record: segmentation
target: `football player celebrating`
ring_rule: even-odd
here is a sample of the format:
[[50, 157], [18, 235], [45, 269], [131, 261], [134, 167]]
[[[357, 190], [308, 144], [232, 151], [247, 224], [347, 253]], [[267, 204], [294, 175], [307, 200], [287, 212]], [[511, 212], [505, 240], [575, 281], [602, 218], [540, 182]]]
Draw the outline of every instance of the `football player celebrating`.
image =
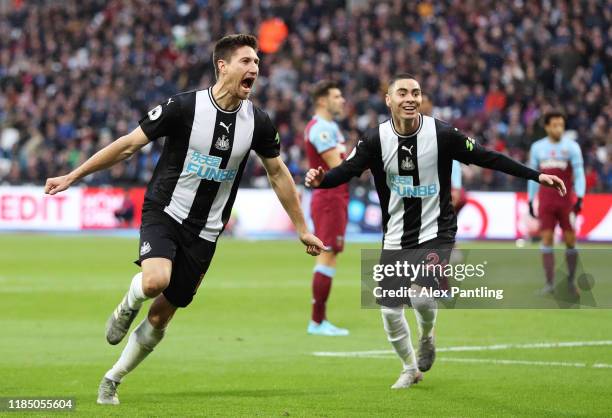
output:
[[94, 172], [107, 168], [129, 157], [151, 141], [165, 137], [164, 148], [145, 196], [140, 233], [140, 253], [137, 263], [143, 270], [134, 276], [127, 292], [107, 321], [106, 340], [113, 345], [122, 342], [145, 300], [154, 299], [147, 315], [129, 336], [127, 344], [116, 363], [106, 372], [99, 385], [97, 403], [118, 405], [117, 388], [123, 378], [140, 364], [162, 340], [167, 326], [177, 310], [190, 304], [213, 259], [218, 239], [228, 221], [250, 150], [258, 154], [266, 170], [273, 189], [287, 212], [309, 254], [318, 255], [323, 246], [320, 240], [307, 230], [293, 179], [281, 158], [279, 136], [267, 114], [252, 104], [249, 97], [259, 72], [259, 64], [257, 39], [253, 35], [237, 34], [224, 37], [216, 43], [213, 54], [217, 82], [211, 87], [175, 95], [154, 108], [141, 119], [138, 127], [99, 151], [75, 170], [64, 176], [47, 179], [44, 192], [52, 195], [65, 190], [78, 180]]
[[[456, 229], [456, 215], [451, 203], [451, 168], [453, 160], [497, 170], [555, 188], [561, 194], [565, 194], [565, 186], [557, 176], [540, 173], [500, 153], [486, 149], [449, 124], [419, 112], [422, 101], [420, 84], [411, 74], [399, 74], [392, 78], [386, 96], [386, 103], [391, 112], [391, 118], [365, 133], [355, 148], [343, 163], [327, 172], [321, 167], [309, 170], [305, 180], [306, 186], [317, 188], [331, 188], [347, 182], [367, 169], [372, 171], [383, 215], [383, 250], [411, 250], [426, 254], [426, 259], [446, 263], [455, 241]], [[422, 379], [422, 372], [431, 369], [435, 358], [434, 332], [437, 310], [435, 298], [419, 296], [413, 298], [380, 300], [384, 328], [388, 338], [403, 364], [403, 369], [392, 389], [407, 388]], [[418, 356], [414, 353], [404, 312], [404, 304], [412, 305], [420, 329]], [[436, 288], [436, 279], [426, 274], [412, 279], [411, 288], [418, 296], [423, 288]]]

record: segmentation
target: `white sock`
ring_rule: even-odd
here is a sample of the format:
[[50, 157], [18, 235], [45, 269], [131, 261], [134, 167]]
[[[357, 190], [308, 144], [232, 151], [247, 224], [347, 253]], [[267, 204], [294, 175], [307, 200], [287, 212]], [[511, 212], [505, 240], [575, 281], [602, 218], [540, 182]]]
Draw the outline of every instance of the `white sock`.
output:
[[416, 297], [411, 299], [411, 301], [420, 331], [420, 338], [432, 336], [437, 314], [437, 304], [434, 298], [426, 297]]
[[138, 272], [133, 278], [128, 292], [128, 304], [131, 309], [140, 309], [142, 303], [148, 299], [145, 295], [143, 291], [142, 284], [142, 272]]
[[410, 337], [410, 331], [404, 313], [403, 307], [391, 308], [382, 306], [381, 311], [384, 328], [387, 334], [388, 341], [391, 343], [402, 362], [405, 369], [417, 369], [416, 359]]
[[146, 317], [134, 330], [130, 335], [127, 343], [119, 359], [109, 371], [105, 375], [105, 377], [116, 382], [120, 382], [123, 377], [131, 371], [152, 352], [155, 346], [160, 342], [164, 335], [165, 329], [160, 330], [153, 327]]

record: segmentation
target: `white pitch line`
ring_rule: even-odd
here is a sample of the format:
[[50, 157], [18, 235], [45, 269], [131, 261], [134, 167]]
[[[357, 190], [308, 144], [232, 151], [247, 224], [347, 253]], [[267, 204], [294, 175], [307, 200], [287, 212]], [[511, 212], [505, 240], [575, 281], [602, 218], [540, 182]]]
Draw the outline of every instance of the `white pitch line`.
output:
[[514, 365], [522, 365], [545, 366], [573, 367], [577, 367], [582, 368], [587, 367], [587, 363], [559, 362], [535, 361], [520, 360], [504, 359], [489, 359], [467, 358], [439, 358], [440, 361], [448, 362], [471, 363], [487, 363], [491, 364]]
[[592, 367], [595, 368], [612, 368], [612, 364], [598, 363], [594, 363]]
[[[439, 357], [437, 361], [464, 363], [479, 363], [503, 365], [521, 365], [559, 367], [572, 367], [583, 368], [590, 367], [585, 363], [563, 362], [532, 361], [526, 360], [502, 359], [463, 358], [443, 357]], [[373, 359], [395, 359], [396, 355], [392, 352], [385, 354], [370, 354], [351, 357], [355, 357]], [[596, 363], [590, 366], [591, 368], [608, 369], [612, 369], [612, 364], [600, 363]]]
[[[559, 342], [545, 343], [547, 342], [522, 344], [500, 344], [480, 346], [461, 346], [437, 348], [436, 352], [458, 352], [481, 351], [515, 349], [532, 349], [555, 348], [575, 347], [598, 346], [612, 346], [612, 340], [602, 340], [598, 341], [587, 341]], [[376, 356], [395, 353], [391, 350], [370, 350], [366, 351], [329, 352], [313, 352], [312, 354], [316, 356], [327, 357], [363, 357]]]

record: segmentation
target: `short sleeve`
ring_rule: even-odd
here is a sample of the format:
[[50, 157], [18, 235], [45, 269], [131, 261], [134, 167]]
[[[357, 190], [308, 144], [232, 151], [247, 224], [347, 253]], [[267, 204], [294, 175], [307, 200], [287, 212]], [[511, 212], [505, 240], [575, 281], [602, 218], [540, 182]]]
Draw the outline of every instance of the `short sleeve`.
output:
[[280, 154], [280, 135], [266, 113], [256, 108], [255, 111], [255, 122], [253, 144], [252, 148], [260, 157], [267, 158], [277, 158]]
[[150, 110], [138, 123], [150, 141], [163, 137], [171, 135], [174, 131], [180, 128], [181, 112], [179, 100], [176, 96], [174, 96]]
[[308, 140], [315, 148], [318, 153], [321, 154], [337, 146], [336, 139], [334, 133], [328, 125], [321, 123], [315, 123], [312, 127], [309, 132], [309, 136]]

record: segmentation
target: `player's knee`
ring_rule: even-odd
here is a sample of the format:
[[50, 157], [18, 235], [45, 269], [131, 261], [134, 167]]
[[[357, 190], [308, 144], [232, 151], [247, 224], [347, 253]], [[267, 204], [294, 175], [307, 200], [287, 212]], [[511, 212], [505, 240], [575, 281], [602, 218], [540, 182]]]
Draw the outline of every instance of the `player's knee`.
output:
[[170, 276], [171, 272], [160, 268], [161, 269], [153, 269], [143, 272], [143, 276], [142, 280], [143, 284], [143, 290], [144, 294], [148, 297], [154, 297], [160, 294], [168, 285], [170, 281]]
[[434, 298], [428, 297], [415, 297], [411, 298], [411, 302], [412, 306], [416, 311], [421, 312], [425, 312], [435, 310], [436, 306], [436, 302]]

